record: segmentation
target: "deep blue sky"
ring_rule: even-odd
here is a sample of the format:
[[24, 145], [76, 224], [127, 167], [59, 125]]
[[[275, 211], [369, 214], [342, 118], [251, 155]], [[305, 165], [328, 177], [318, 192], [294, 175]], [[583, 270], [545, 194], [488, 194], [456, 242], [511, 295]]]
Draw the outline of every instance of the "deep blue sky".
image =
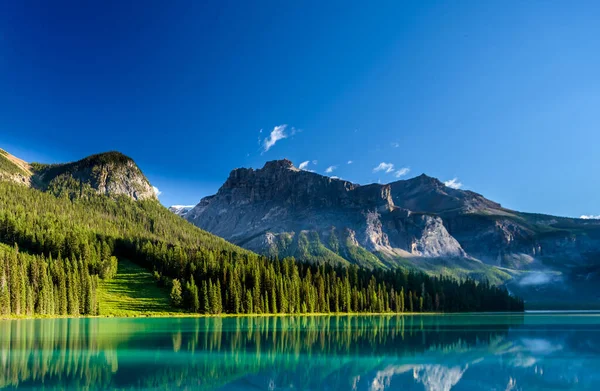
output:
[[[445, 181], [452, 179], [513, 209], [562, 215], [600, 214], [598, 171], [600, 167], [600, 8], [597, 2], [520, 1], [400, 2], [325, 2], [157, 1], [79, 2], [43, 2], [7, 1], [0, 5], [0, 146], [29, 161], [56, 162], [75, 160], [100, 151], [119, 150], [133, 158], [160, 191], [163, 204], [195, 204], [202, 197], [215, 192], [233, 167], [260, 167], [265, 161], [287, 157], [296, 163], [317, 160], [306, 167], [324, 173], [328, 166], [338, 166], [331, 174], [360, 183], [393, 181], [398, 168], [410, 168], [407, 178], [424, 172]], [[264, 140], [277, 126], [285, 124], [287, 137], [265, 151]], [[394, 164], [394, 172], [373, 171], [381, 162]]]

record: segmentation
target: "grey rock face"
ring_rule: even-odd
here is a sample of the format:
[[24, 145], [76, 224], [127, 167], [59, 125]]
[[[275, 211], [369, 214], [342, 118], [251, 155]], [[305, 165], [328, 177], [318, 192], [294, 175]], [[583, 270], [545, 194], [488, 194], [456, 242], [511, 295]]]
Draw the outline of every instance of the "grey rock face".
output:
[[384, 185], [374, 184], [364, 186], [297, 169], [289, 160], [267, 162], [262, 169], [234, 169], [224, 184], [215, 195], [204, 198], [184, 217], [198, 226], [248, 249], [271, 255], [301, 257], [308, 260], [353, 263], [368, 267], [390, 267], [409, 264], [437, 273], [440, 265], [447, 265], [446, 271], [459, 263], [461, 270], [476, 270], [479, 276], [506, 278], [528, 271], [551, 269], [560, 273], [572, 273], [573, 268], [600, 263], [600, 221], [573, 219], [523, 213], [510, 210], [474, 192], [449, 188], [438, 180], [425, 175]]
[[125, 195], [135, 200], [156, 199], [156, 195], [154, 190], [147, 179], [132, 159], [118, 152], [110, 152], [90, 156], [79, 161], [65, 164], [44, 165], [34, 164], [33, 184], [44, 189], [53, 185], [62, 186], [69, 186], [74, 181], [81, 184], [87, 184], [99, 194], [110, 195]]
[[118, 152], [110, 152], [90, 156], [76, 162], [61, 164], [50, 164], [28, 163], [9, 154], [5, 151], [0, 149], [0, 180], [10, 180], [28, 186], [32, 186], [41, 190], [50, 190], [57, 192], [65, 191], [72, 193], [80, 193], [85, 187], [96, 193], [110, 196], [125, 195], [135, 200], [156, 199], [155, 191], [141, 171], [132, 159]]
[[233, 170], [225, 183], [214, 196], [206, 197], [186, 215], [187, 219], [202, 228], [255, 251], [282, 256], [303, 254], [309, 258], [338, 257], [350, 262], [375, 266], [381, 263], [389, 265], [395, 264], [394, 258], [415, 256], [434, 257], [466, 257], [465, 253], [460, 244], [449, 234], [440, 217], [421, 213], [415, 214], [408, 210], [395, 206], [392, 185], [372, 185], [362, 186], [349, 182], [299, 170], [288, 160], [267, 162], [262, 169], [257, 170], [241, 168]]
[[181, 217], [185, 217], [189, 211], [193, 209], [195, 205], [188, 205], [190, 206], [184, 205], [173, 205], [168, 208], [168, 210]]

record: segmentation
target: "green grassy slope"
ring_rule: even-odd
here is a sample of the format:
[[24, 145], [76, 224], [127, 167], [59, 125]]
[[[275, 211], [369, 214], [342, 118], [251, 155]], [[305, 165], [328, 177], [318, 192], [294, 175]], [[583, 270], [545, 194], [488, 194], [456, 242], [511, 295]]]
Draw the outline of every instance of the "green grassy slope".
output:
[[100, 315], [105, 316], [130, 317], [131, 316], [154, 316], [180, 314], [181, 312], [171, 306], [169, 299], [169, 293], [167, 289], [158, 286], [150, 272], [125, 259], [120, 259], [117, 274], [113, 279], [107, 280], [101, 280], [98, 293], [100, 304]]

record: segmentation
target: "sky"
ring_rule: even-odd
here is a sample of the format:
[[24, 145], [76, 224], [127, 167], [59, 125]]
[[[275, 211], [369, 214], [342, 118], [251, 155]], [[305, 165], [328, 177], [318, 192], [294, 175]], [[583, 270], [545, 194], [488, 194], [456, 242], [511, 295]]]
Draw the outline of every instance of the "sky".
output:
[[565, 216], [600, 215], [598, 171], [600, 167], [600, 3], [555, 1], [366, 2], [278, 1], [269, 2], [209, 1], [79, 1], [3, 2], [0, 6], [0, 147], [26, 160], [46, 163], [72, 161], [97, 152], [117, 150], [133, 158], [160, 193], [162, 204], [196, 204], [202, 197], [215, 193], [234, 167], [260, 168], [266, 161], [287, 158], [305, 169], [359, 183], [388, 182], [427, 173], [455, 187], [473, 190], [512, 209]]

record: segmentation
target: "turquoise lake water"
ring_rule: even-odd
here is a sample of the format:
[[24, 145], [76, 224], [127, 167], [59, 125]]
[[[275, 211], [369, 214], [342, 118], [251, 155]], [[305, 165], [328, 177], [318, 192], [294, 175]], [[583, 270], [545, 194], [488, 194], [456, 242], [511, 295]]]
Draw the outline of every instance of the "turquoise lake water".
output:
[[25, 390], [86, 389], [141, 389], [154, 390], [177, 389], [200, 390], [417, 390], [438, 391], [461, 390], [558, 390], [580, 389], [600, 390], [600, 314], [581, 314], [374, 316], [208, 318], [80, 319], [22, 320], [0, 321], [0, 388]]

